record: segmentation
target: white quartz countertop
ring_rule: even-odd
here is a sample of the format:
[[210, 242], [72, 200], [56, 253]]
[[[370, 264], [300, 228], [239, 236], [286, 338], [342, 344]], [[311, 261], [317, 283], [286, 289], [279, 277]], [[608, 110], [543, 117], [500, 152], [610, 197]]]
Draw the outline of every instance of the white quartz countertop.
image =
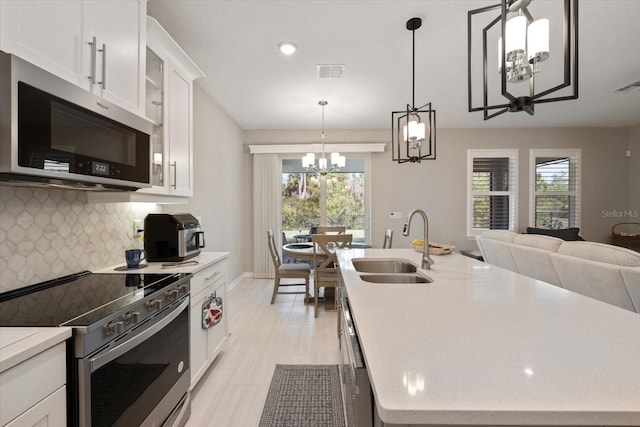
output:
[[152, 274], [165, 273], [196, 273], [210, 265], [227, 258], [230, 252], [201, 252], [198, 256], [191, 258], [185, 261], [194, 261], [198, 264], [189, 263], [182, 265], [167, 267], [161, 266], [170, 262], [149, 262], [143, 261], [141, 265], [148, 265], [144, 268], [121, 270], [116, 270], [116, 268], [121, 268], [127, 265], [125, 262], [96, 271], [93, 273], [138, 273], [143, 274], [148, 273]]
[[411, 249], [352, 249], [338, 251], [338, 258], [373, 389], [378, 411], [383, 421], [394, 424], [557, 425], [640, 425], [640, 315], [568, 291], [458, 254], [433, 256], [435, 263], [430, 270], [419, 270], [435, 280], [428, 284], [375, 284], [362, 281], [350, 262], [351, 258], [407, 258], [419, 266], [421, 255]]
[[57, 344], [71, 337], [71, 328], [65, 327], [0, 327], [0, 373], [1, 373], [15, 366]]

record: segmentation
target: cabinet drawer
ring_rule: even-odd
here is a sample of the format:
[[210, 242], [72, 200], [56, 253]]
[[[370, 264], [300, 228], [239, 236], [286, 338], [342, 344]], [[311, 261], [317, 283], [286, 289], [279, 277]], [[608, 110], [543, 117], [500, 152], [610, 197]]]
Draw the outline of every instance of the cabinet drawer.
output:
[[40, 401], [66, 384], [66, 352], [65, 343], [63, 342], [0, 374], [0, 424], [4, 425], [26, 411]]
[[227, 270], [226, 262], [219, 262], [204, 269], [194, 274], [191, 280], [191, 295], [193, 296], [210, 286], [224, 277], [225, 277]]

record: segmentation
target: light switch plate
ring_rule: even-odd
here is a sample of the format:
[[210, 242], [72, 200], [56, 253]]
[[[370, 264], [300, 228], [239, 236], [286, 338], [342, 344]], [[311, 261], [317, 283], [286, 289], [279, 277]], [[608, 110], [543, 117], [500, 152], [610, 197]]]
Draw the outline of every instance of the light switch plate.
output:
[[391, 213], [390, 211], [389, 218], [392, 219], [401, 219], [402, 215], [402, 212], [396, 211], [392, 211]]

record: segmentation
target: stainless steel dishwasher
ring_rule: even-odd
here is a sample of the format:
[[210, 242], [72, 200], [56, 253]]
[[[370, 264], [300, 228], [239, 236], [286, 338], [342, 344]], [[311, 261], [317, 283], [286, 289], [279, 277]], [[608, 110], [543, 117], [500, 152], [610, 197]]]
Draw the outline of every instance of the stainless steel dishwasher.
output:
[[340, 370], [341, 376], [343, 400], [347, 425], [363, 427], [373, 426], [373, 397], [366, 366], [350, 308], [346, 290], [343, 286], [337, 288], [339, 295], [340, 306], [338, 334], [340, 342], [341, 358]]

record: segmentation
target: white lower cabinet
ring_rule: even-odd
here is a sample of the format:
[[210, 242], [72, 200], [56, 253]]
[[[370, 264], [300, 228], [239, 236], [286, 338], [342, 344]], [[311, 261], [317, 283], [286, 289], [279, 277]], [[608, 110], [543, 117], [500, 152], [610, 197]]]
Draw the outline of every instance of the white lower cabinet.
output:
[[0, 374], [0, 425], [17, 426], [62, 427], [67, 425], [66, 401], [66, 344], [62, 342], [44, 351], [5, 371]]
[[[190, 354], [191, 388], [193, 388], [204, 374], [220, 351], [228, 336], [227, 308], [227, 280], [226, 276], [227, 268], [226, 260], [222, 260], [194, 274], [191, 280], [190, 334]], [[218, 323], [208, 328], [203, 328], [203, 305], [213, 297], [219, 297], [222, 302], [222, 318]]]
[[66, 386], [63, 386], [40, 402], [6, 425], [6, 427], [23, 427], [27, 426], [38, 427], [62, 427], [67, 425], [66, 408]]

